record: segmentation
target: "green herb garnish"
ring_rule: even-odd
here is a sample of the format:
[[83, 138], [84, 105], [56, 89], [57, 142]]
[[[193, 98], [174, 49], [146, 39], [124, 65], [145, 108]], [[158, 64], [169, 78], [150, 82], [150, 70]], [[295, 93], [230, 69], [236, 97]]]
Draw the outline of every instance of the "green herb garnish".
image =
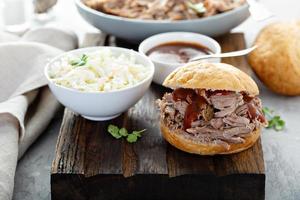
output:
[[137, 141], [138, 137], [136, 135], [132, 134], [128, 135], [127, 139], [126, 139], [129, 143], [133, 143]]
[[206, 9], [203, 3], [197, 3], [195, 4], [189, 1], [188, 3], [187, 1], [187, 6], [191, 9], [195, 11], [196, 13], [201, 14], [205, 13], [206, 11]]
[[120, 128], [114, 125], [109, 125], [107, 130], [114, 138], [119, 139], [123, 137], [127, 139], [126, 140], [130, 143], [133, 143], [137, 141], [142, 135], [140, 134], [142, 133], [146, 130], [145, 129], [140, 131], [133, 131], [132, 133], [128, 133], [128, 130], [125, 128]]
[[114, 125], [109, 125], [108, 127], [108, 131], [114, 138], [119, 139], [123, 136], [119, 133], [120, 131], [118, 127]]
[[268, 125], [267, 128], [273, 128], [277, 131], [280, 131], [284, 129], [285, 125], [285, 121], [281, 119], [282, 118], [278, 115], [273, 115], [274, 111], [268, 108], [269, 107], [264, 107], [262, 110], [268, 121]]
[[133, 131], [129, 136], [128, 134], [127, 140], [129, 143], [133, 143], [137, 141], [139, 137], [140, 138], [141, 137], [141, 133], [145, 131], [145, 128], [144, 130], [138, 131]]
[[120, 135], [124, 137], [128, 136], [128, 132], [127, 129], [123, 128], [122, 127], [119, 131]]
[[87, 62], [88, 56], [85, 54], [83, 54], [79, 60], [73, 60], [69, 63], [73, 66], [78, 66], [76, 67], [80, 66], [84, 66]]

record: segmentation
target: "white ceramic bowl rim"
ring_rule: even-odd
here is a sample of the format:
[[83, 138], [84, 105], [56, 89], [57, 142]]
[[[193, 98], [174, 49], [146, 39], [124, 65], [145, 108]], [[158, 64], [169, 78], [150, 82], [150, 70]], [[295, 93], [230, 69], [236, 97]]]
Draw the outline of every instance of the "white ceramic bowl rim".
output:
[[139, 23], [152, 23], [163, 24], [178, 23], [176, 24], [184, 23], [192, 21], [202, 21], [208, 19], [216, 19], [224, 17], [231, 14], [232, 13], [239, 10], [244, 9], [244, 8], [249, 6], [247, 3], [234, 9], [218, 14], [212, 16], [196, 19], [176, 20], [173, 21], [169, 20], [147, 20], [139, 19], [127, 18], [113, 15], [107, 14], [103, 12], [93, 9], [85, 5], [82, 1], [83, 0], [74, 0], [77, 5], [83, 9], [94, 14], [99, 15], [104, 17], [118, 20], [129, 21]]
[[[211, 43], [216, 49], [216, 51], [212, 49], [208, 49], [214, 53], [221, 53], [221, 49], [220, 45], [217, 41], [210, 37], [205, 35], [193, 32], [168, 32], [166, 33], [162, 33], [151, 36], [147, 38], [141, 42], [138, 49], [140, 53], [144, 54], [146, 56], [147, 52], [144, 51], [144, 46], [152, 40], [157, 37], [165, 36], [166, 38], [169, 34], [170, 36], [174, 35], [183, 34], [188, 35], [199, 36]], [[189, 40], [189, 39], [182, 40], [180, 39], [177, 40], [171, 39], [168, 41], [163, 41], [156, 44], [152, 47], [152, 48], [168, 42], [179, 42], [183, 41], [185, 42]], [[161, 64], [176, 65], [176, 66], [186, 64], [184, 63], [179, 63], [165, 62], [157, 60], [152, 60], [153, 62]], [[202, 45], [200, 41], [199, 42], [195, 42], [195, 41], [191, 39], [190, 42], [195, 43]]]
[[[132, 49], [123, 48], [119, 47], [105, 46], [100, 46], [98, 47], [90, 47], [77, 49], [70, 51], [66, 52], [55, 57], [49, 62], [47, 64], [45, 68], [44, 69], [44, 74], [49, 82], [50, 82], [56, 86], [73, 92], [87, 94], [100, 94], [115, 93], [127, 90], [130, 90], [135, 88], [141, 85], [146, 82], [153, 77], [155, 68], [153, 62], [147, 56]], [[53, 63], [54, 62], [69, 54], [80, 52], [90, 51], [102, 49], [103, 48], [108, 48], [112, 50], [113, 51], [117, 49], [123, 51], [128, 51], [132, 52], [136, 55], [140, 55], [145, 61], [149, 63], [150, 71], [148, 75], [145, 79], [130, 87], [120, 89], [111, 91], [82, 91], [56, 84], [50, 78], [48, 73], [49, 69], [49, 68]]]

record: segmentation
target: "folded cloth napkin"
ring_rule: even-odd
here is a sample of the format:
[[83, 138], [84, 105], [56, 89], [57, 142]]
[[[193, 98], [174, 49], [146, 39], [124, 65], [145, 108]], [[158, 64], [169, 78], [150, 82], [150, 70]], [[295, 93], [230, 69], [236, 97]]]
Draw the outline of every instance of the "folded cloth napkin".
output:
[[47, 126], [55, 113], [59, 107], [58, 103], [52, 95], [46, 85], [47, 82], [43, 74], [44, 67], [49, 60], [64, 51], [74, 49], [78, 47], [78, 40], [75, 34], [71, 32], [54, 28], [40, 28], [27, 32], [24, 36], [20, 37], [0, 32], [0, 200], [8, 200], [12, 198], [14, 183], [14, 177], [18, 159], [23, 155], [26, 150]]

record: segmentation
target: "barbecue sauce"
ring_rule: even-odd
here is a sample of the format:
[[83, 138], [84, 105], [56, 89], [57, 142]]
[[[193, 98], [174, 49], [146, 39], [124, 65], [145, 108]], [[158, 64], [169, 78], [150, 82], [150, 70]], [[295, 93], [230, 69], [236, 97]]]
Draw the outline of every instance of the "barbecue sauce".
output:
[[[191, 125], [193, 121], [197, 120], [199, 115], [201, 114], [207, 103], [207, 102], [204, 97], [198, 95], [193, 89], [189, 89], [179, 88], [175, 90], [174, 90], [172, 94], [173, 96], [173, 100], [176, 101], [189, 101], [186, 99], [190, 99], [189, 105], [188, 105], [185, 113], [183, 126], [184, 130], [191, 128]], [[247, 104], [248, 108], [248, 112], [249, 118], [253, 120], [256, 119], [262, 123], [266, 123], [266, 119], [261, 110], [257, 109], [257, 107], [253, 104], [252, 100], [255, 98], [243, 93], [243, 99]], [[216, 90], [214, 91], [206, 91], [206, 93], [208, 97], [212, 95], [228, 95], [233, 92], [229, 91], [220, 90]]]
[[192, 89], [186, 89], [180, 88], [173, 91], [173, 100], [176, 101], [186, 101], [188, 97], [190, 100], [191, 98], [191, 103], [188, 105], [185, 113], [183, 126], [185, 130], [192, 127], [191, 126], [192, 122], [198, 119], [198, 117], [201, 113], [207, 103], [205, 99], [201, 96], [197, 95], [195, 91]]
[[247, 103], [248, 109], [248, 114], [251, 120], [252, 118], [252, 120], [256, 119], [262, 123], [265, 123], [266, 121], [266, 119], [262, 112], [253, 105], [253, 103]]
[[199, 96], [195, 96], [193, 100], [192, 98], [192, 103], [188, 105], [185, 114], [184, 119], [184, 123], [183, 125], [185, 130], [192, 127], [191, 126], [192, 122], [197, 120], [199, 115], [202, 113], [202, 109], [203, 110], [206, 103], [206, 101], [203, 97]]
[[262, 123], [265, 123], [266, 121], [266, 119], [262, 112], [258, 109], [256, 107], [253, 103], [252, 100], [255, 98], [250, 96], [245, 93], [243, 93], [243, 100], [247, 103], [248, 111], [249, 118], [253, 120], [256, 119]]
[[243, 100], [247, 103], [251, 102], [254, 98], [255, 97], [252, 97], [246, 94], [247, 93], [242, 93], [243, 97]]
[[189, 89], [179, 88], [175, 90], [174, 90], [172, 94], [173, 94], [173, 100], [176, 101], [181, 101], [186, 100], [188, 96], [192, 99], [192, 97], [196, 95], [195, 91], [193, 89]]
[[207, 55], [212, 53], [212, 52], [209, 48], [198, 43], [187, 42], [181, 41], [175, 41], [173, 42], [163, 43], [163, 44], [156, 46], [148, 51], [146, 54], [153, 60], [155, 60], [170, 63], [187, 63], [192, 58], [199, 55]]

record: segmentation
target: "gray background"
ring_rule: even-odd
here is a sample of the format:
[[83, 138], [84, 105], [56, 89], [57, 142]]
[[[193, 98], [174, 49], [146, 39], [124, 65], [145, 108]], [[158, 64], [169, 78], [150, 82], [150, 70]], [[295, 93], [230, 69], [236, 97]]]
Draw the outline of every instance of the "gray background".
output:
[[[266, 199], [274, 200], [278, 199], [300, 199], [300, 130], [299, 126], [300, 122], [300, 97], [286, 97], [277, 95], [271, 92], [267, 89], [258, 81], [261, 93], [261, 97], [265, 106], [275, 109], [278, 114], [280, 114], [287, 124], [287, 128], [281, 132], [276, 132], [272, 130], [264, 130], [262, 138], [266, 169]], [[37, 200], [50, 199], [50, 169], [55, 150], [55, 146], [63, 112], [62, 109], [56, 116], [45, 132], [30, 148], [24, 156], [19, 162], [16, 173], [14, 195], [13, 199], [18, 200]], [[263, 22], [255, 22], [251, 18], [233, 31], [241, 31], [245, 32], [247, 44], [251, 45], [260, 28], [266, 24], [276, 20], [282, 20], [295, 19], [300, 17], [300, 1], [296, 0], [275, 1], [273, 0], [261, 0], [269, 9], [278, 16], [274, 19]], [[85, 23], [79, 16], [76, 11], [72, 0], [60, 0], [54, 11], [56, 17], [54, 20], [62, 26], [71, 28], [77, 32], [80, 37], [87, 32], [96, 32], [96, 30]]]

